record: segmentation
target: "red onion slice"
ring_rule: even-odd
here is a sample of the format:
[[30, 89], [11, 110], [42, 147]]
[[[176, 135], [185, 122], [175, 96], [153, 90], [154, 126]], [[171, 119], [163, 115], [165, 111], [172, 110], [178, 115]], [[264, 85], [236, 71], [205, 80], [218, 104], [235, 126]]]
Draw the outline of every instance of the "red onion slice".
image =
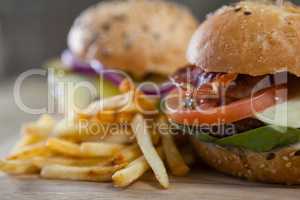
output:
[[[67, 69], [81, 74], [90, 75], [101, 75], [107, 80], [111, 81], [114, 85], [118, 87], [126, 77], [128, 77], [124, 72], [116, 70], [109, 69], [105, 69], [105, 68], [102, 63], [98, 62], [100, 61], [94, 60], [90, 61], [90, 63], [85, 62], [75, 57], [70, 50], [66, 50], [61, 54], [61, 59]], [[175, 85], [170, 82], [165, 82], [157, 87], [154, 85], [149, 84], [145, 84], [141, 87], [139, 88], [147, 95], [156, 95], [163, 96], [170, 92], [175, 86]]]
[[[125, 73], [120, 71], [114, 70], [108, 70], [104, 68], [102, 64], [98, 61], [96, 60], [94, 60], [90, 63], [92, 67], [98, 74], [105, 76], [105, 79], [109, 80], [114, 84], [117, 86], [119, 86], [126, 77], [128, 77]], [[139, 88], [147, 95], [156, 95], [163, 96], [170, 92], [173, 88], [174, 90], [175, 85], [170, 82], [166, 82], [162, 84], [161, 84], [157, 87], [156, 88], [156, 84], [149, 84], [145, 83]]]
[[61, 56], [61, 59], [63, 63], [66, 68], [66, 69], [71, 70], [78, 73], [88, 75], [97, 75], [97, 74], [94, 69], [91, 68], [90, 64], [89, 64], [85, 62], [80, 60], [73, 55], [69, 50], [64, 50]]
[[125, 78], [125, 74], [122, 74], [125, 72], [121, 72], [117, 70], [105, 69], [103, 65], [98, 61], [96, 60], [92, 60], [90, 63], [91, 66], [94, 71], [99, 75], [105, 76], [104, 77], [104, 78], [112, 82], [115, 86], [119, 86]]
[[147, 95], [155, 95], [164, 96], [170, 92], [174, 89], [175, 85], [170, 82], [166, 82], [162, 84], [161, 83], [158, 88], [153, 85], [145, 85], [140, 89]]

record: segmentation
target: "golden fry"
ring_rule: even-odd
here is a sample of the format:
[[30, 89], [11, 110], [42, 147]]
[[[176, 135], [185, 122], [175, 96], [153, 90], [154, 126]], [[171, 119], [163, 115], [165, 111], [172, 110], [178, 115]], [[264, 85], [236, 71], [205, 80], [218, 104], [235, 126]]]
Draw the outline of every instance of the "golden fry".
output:
[[133, 138], [131, 131], [130, 133], [125, 131], [120, 130], [118, 133], [113, 133], [110, 135], [104, 138], [102, 141], [103, 142], [111, 143], [116, 144], [124, 144], [122, 145], [128, 144], [132, 144], [134, 140], [134, 136]]
[[15, 159], [23, 160], [32, 158], [36, 156], [43, 156], [47, 157], [52, 155], [52, 154], [51, 150], [47, 148], [44, 142], [35, 144], [27, 146], [26, 146], [8, 156], [7, 160], [17, 160]]
[[163, 148], [166, 158], [167, 163], [173, 175], [178, 176], [182, 176], [186, 175], [189, 171], [189, 167], [185, 164], [184, 160], [176, 146], [176, 145], [171, 135], [167, 133], [166, 133], [162, 135], [162, 142]]
[[168, 188], [169, 186], [169, 180], [167, 172], [163, 162], [156, 150], [152, 142], [151, 137], [146, 127], [146, 123], [142, 115], [138, 114], [134, 117], [134, 118], [132, 122], [132, 129], [136, 136], [137, 142], [145, 158], [152, 169], [156, 177], [159, 182], [164, 188]]
[[59, 153], [66, 156], [81, 157], [80, 145], [61, 139], [55, 138], [51, 138], [47, 141], [46, 145], [48, 148], [57, 153]]
[[126, 111], [122, 112], [117, 113], [116, 118], [116, 122], [122, 124], [126, 124], [127, 122], [127, 124], [131, 122], [135, 114], [134, 112]]
[[125, 168], [118, 171], [113, 174], [112, 179], [115, 187], [125, 187], [129, 185], [142, 176], [145, 172], [149, 170], [150, 168], [144, 156], [141, 156], [141, 157], [135, 160], [131, 163]]
[[24, 125], [22, 129], [22, 132], [25, 134], [35, 134], [46, 135], [48, 136], [52, 131], [54, 127], [56, 122], [55, 121], [51, 116], [47, 115], [42, 115], [37, 122], [29, 123]]
[[49, 165], [57, 165], [76, 166], [90, 166], [103, 165], [107, 165], [112, 163], [112, 159], [110, 158], [71, 158], [61, 157], [55, 156], [57, 157], [47, 157], [49, 158], [43, 157], [36, 157], [32, 159], [33, 164], [40, 168], [42, 168]]
[[85, 137], [83, 136], [87, 135], [87, 130], [85, 125], [84, 124], [80, 124], [74, 121], [67, 118], [63, 119], [59, 122], [58, 122], [53, 131], [53, 135], [57, 137], [64, 138], [72, 138], [76, 139], [80, 137]]
[[15, 175], [30, 174], [34, 174], [39, 172], [39, 168], [35, 166], [32, 162], [25, 160], [3, 160], [5, 161], [0, 160], [0, 171], [10, 174]]
[[119, 86], [119, 90], [123, 93], [127, 93], [127, 92], [135, 90], [135, 88], [134, 84], [131, 80], [125, 79], [124, 79]]
[[115, 159], [114, 162], [118, 164], [124, 163], [128, 163], [134, 160], [142, 155], [142, 151], [141, 153], [139, 146], [137, 144], [133, 144], [133, 145], [127, 147], [123, 149], [118, 153], [115, 155]]
[[102, 143], [98, 143], [94, 142], [94, 143], [89, 142], [91, 143], [82, 143], [80, 147], [81, 153], [86, 156], [91, 157], [109, 157], [114, 155], [121, 150], [125, 146], [117, 144]]
[[41, 177], [51, 179], [75, 180], [80, 181], [93, 181], [100, 182], [111, 181], [112, 174], [116, 171], [123, 167], [124, 166], [108, 166], [86, 167], [76, 167], [72, 166], [54, 165], [50, 165], [42, 168], [41, 175]]
[[68, 140], [79, 142], [86, 141], [94, 138], [99, 139], [104, 139], [109, 132], [110, 132], [110, 128], [109, 124], [105, 124], [101, 123], [98, 119], [94, 118], [93, 119], [86, 121], [88, 120], [81, 120], [77, 121], [66, 119], [61, 120], [54, 129], [53, 134], [56, 137], [62, 138]]
[[[114, 186], [119, 187], [125, 187], [129, 185], [140, 178], [144, 173], [150, 169], [150, 167], [146, 160], [144, 156], [141, 156], [129, 164], [127, 167], [116, 172], [114, 174], [112, 177], [113, 183], [114, 181]], [[162, 150], [163, 149], [159, 148], [157, 150], [160, 156], [164, 155], [163, 154]]]
[[108, 98], [102, 99], [91, 104], [88, 108], [84, 110], [80, 113], [77, 114], [80, 116], [94, 116], [99, 113], [105, 111], [110, 110], [114, 110], [119, 109], [127, 105], [131, 100], [133, 96], [133, 95], [132, 91], [127, 93], [115, 96]]
[[156, 147], [160, 142], [160, 138], [161, 140], [160, 134], [155, 130], [157, 129], [153, 129], [152, 131], [151, 129], [151, 136], [152, 142]]
[[11, 154], [14, 154], [22, 150], [24, 147], [35, 144], [40, 143], [46, 140], [48, 136], [39, 134], [24, 134], [20, 140], [19, 140], [11, 151]]
[[13, 154], [19, 151], [24, 147], [30, 145], [36, 144], [46, 140], [52, 131], [55, 125], [55, 121], [51, 116], [47, 115], [42, 115], [37, 122], [28, 123], [22, 126], [22, 135], [21, 139], [17, 142], [14, 148], [12, 149], [11, 154]]

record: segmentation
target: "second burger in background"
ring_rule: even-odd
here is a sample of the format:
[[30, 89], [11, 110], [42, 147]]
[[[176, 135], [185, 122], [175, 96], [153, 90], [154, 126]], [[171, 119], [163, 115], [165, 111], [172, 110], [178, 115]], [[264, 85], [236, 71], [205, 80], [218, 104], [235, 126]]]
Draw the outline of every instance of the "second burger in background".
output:
[[[50, 67], [55, 69], [54, 77], [49, 79], [60, 105], [64, 105], [68, 108], [76, 106], [78, 108], [84, 108], [95, 98], [111, 96], [117, 94], [117, 90], [118, 86], [122, 80], [122, 74], [106, 70], [120, 70], [134, 79], [134, 81], [152, 81], [156, 83], [163, 83], [169, 75], [173, 73], [180, 67], [184, 66], [187, 62], [185, 58], [185, 53], [189, 39], [198, 26], [198, 22], [192, 15], [187, 8], [170, 2], [159, 0], [150, 1], [144, 0], [130, 0], [128, 1], [112, 1], [102, 2], [85, 10], [75, 21], [68, 35], [68, 43], [69, 49], [62, 54], [62, 60], [50, 63]], [[60, 87], [65, 83], [73, 83], [75, 84], [86, 81], [96, 88], [92, 94], [86, 85], [68, 91], [65, 87]], [[150, 87], [145, 89], [145, 93], [153, 94], [157, 91]], [[170, 87], [166, 84], [161, 86], [160, 91], [162, 93]]]

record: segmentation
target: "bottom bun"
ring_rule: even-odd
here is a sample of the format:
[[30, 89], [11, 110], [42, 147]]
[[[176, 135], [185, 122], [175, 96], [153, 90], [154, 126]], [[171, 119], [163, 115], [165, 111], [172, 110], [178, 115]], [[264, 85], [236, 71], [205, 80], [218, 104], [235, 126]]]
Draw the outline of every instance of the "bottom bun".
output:
[[201, 142], [198, 140], [191, 138], [192, 142], [199, 156], [210, 166], [221, 172], [253, 181], [257, 181], [269, 183], [286, 184], [291, 185], [300, 184], [300, 146], [299, 144], [275, 150], [271, 152], [261, 153], [235, 148], [221, 147], [214, 144]]

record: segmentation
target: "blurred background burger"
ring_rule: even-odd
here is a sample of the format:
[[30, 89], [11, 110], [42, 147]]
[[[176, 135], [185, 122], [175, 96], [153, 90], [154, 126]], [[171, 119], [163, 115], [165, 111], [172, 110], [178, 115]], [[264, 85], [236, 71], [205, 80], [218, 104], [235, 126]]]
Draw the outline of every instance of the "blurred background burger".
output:
[[[78, 108], [84, 108], [93, 100], [99, 97], [107, 97], [116, 94], [124, 76], [127, 75], [135, 81], [151, 81], [158, 84], [161, 84], [168, 79], [168, 76], [187, 63], [185, 53], [189, 39], [198, 26], [197, 20], [186, 7], [174, 3], [161, 0], [148, 1], [144, 0], [130, 0], [128, 1], [110, 1], [102, 2], [87, 9], [76, 19], [68, 35], [68, 49], [63, 52], [60, 60], [56, 60], [48, 63], [48, 67], [54, 70], [50, 73], [49, 82], [53, 85], [54, 95], [59, 99], [59, 103], [68, 107], [75, 105]], [[150, 94], [155, 93], [154, 88], [145, 88], [145, 92]], [[169, 87], [163, 84], [160, 89], [163, 93]], [[76, 83], [82, 83], [84, 81], [92, 85], [76, 85]], [[62, 83], [68, 84], [73, 83], [73, 86], [67, 86]], [[93, 86], [96, 90], [90, 90]]]

